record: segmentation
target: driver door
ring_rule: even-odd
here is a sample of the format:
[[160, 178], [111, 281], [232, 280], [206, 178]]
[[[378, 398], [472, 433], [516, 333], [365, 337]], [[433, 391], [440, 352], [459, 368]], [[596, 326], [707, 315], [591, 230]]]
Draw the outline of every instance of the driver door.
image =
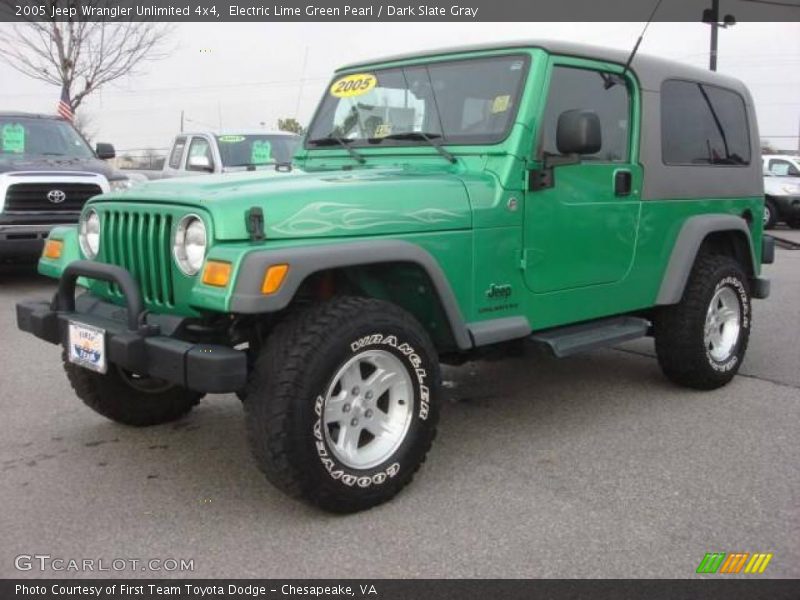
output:
[[556, 132], [559, 116], [566, 111], [578, 109], [594, 112], [599, 117], [602, 144], [598, 152], [580, 156], [580, 163], [552, 167], [552, 185], [527, 192], [525, 204], [525, 246], [526, 284], [532, 292], [540, 294], [591, 286], [612, 284], [625, 278], [633, 261], [640, 211], [641, 169], [632, 159], [634, 99], [631, 94], [632, 84], [613, 74], [622, 69], [584, 60], [553, 57], [549, 66], [548, 96], [539, 127], [539, 161], [545, 154], [558, 159]]

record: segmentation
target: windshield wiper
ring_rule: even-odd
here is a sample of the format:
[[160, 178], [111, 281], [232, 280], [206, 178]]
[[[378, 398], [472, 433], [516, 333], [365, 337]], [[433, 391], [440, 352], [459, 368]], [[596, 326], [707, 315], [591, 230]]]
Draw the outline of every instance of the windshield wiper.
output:
[[379, 138], [373, 138], [376, 140], [393, 139], [391, 140], [422, 140], [427, 142], [433, 147], [447, 160], [451, 163], [455, 164], [457, 160], [454, 155], [442, 147], [440, 140], [442, 136], [436, 133], [414, 132], [392, 134]]
[[359, 153], [347, 145], [353, 141], [349, 139], [344, 139], [340, 137], [331, 135], [331, 136], [309, 140], [308, 143], [317, 146], [328, 146], [339, 145], [343, 147], [348, 153], [352, 157], [360, 164], [366, 163], [366, 159]]

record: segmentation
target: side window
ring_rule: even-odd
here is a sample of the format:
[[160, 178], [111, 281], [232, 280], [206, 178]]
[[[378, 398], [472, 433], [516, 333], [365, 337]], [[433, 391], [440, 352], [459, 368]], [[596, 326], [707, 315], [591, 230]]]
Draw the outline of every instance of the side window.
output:
[[788, 176], [800, 176], [800, 171], [793, 164], [788, 161], [779, 159], [772, 159], [769, 163], [769, 171], [777, 175]]
[[168, 163], [170, 168], [176, 169], [180, 169], [180, 163], [184, 150], [186, 142], [186, 137], [180, 137], [176, 139], [176, 140], [169, 158], [169, 162]]
[[606, 88], [607, 74], [599, 71], [560, 66], [554, 68], [551, 79], [549, 95], [542, 125], [542, 148], [545, 153], [558, 154], [556, 143], [556, 129], [559, 116], [565, 111], [576, 109], [592, 110], [599, 118], [601, 126], [602, 145], [600, 151], [594, 154], [581, 156], [583, 160], [592, 160], [604, 162], [619, 162], [628, 160], [630, 108], [629, 94], [626, 86], [620, 81]]
[[681, 165], [717, 165], [738, 166], [749, 165], [751, 157], [748, 120], [743, 99], [735, 92], [710, 85], [678, 80], [668, 80], [663, 83], [661, 89], [661, 113], [662, 155], [664, 164]]
[[[186, 170], [197, 170], [204, 171], [213, 166], [211, 147], [208, 140], [202, 137], [193, 137], [189, 147]], [[195, 165], [190, 164], [196, 161], [200, 157], [203, 166]], [[202, 161], [203, 157], [206, 161]]]

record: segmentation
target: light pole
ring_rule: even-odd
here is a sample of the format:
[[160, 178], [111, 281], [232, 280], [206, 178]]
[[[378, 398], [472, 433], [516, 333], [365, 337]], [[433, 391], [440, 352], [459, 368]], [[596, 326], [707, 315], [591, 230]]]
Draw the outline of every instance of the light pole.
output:
[[702, 21], [710, 25], [711, 29], [710, 54], [709, 68], [713, 71], [717, 70], [718, 31], [720, 27], [725, 28], [735, 25], [736, 21], [733, 15], [729, 14], [725, 15], [720, 23], [719, 6], [720, 0], [712, 0], [712, 8], [703, 10]]

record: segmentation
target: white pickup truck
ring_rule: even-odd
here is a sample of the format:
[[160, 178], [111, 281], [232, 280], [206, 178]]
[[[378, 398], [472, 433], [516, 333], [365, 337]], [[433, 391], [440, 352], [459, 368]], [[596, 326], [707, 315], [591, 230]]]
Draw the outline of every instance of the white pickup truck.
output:
[[763, 164], [765, 195], [764, 229], [772, 229], [777, 223], [782, 221], [794, 229], [800, 229], [800, 157], [787, 155], [762, 155]]
[[140, 170], [134, 171], [152, 179], [158, 179], [207, 173], [222, 173], [253, 170], [291, 163], [293, 156], [301, 141], [301, 136], [287, 132], [267, 132], [259, 130], [256, 131], [234, 131], [222, 133], [212, 132], [180, 133], [175, 139], [162, 170]]

